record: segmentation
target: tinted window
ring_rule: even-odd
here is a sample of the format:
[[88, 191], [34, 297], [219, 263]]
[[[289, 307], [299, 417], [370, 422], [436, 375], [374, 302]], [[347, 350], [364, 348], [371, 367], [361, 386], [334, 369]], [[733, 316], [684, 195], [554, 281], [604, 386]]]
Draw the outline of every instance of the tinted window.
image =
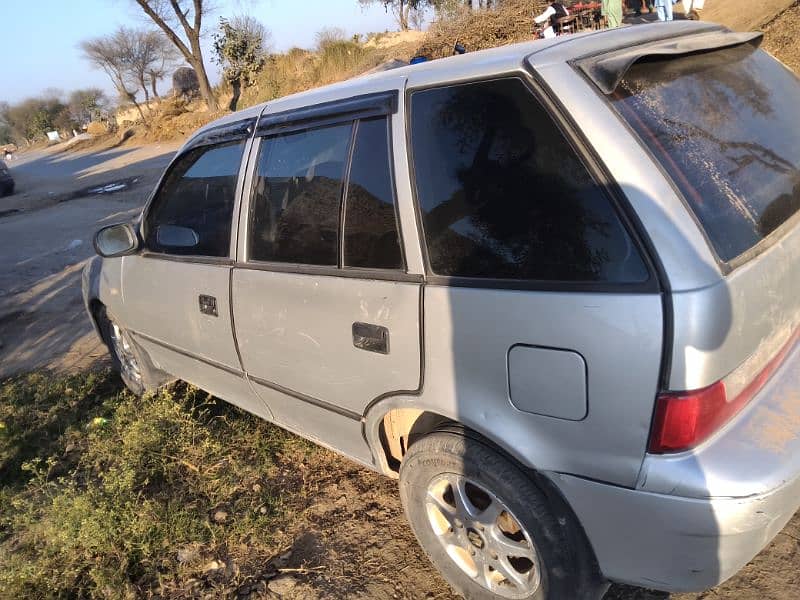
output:
[[338, 235], [343, 176], [352, 132], [352, 123], [286, 134], [263, 140], [259, 151], [257, 177], [255, 183], [251, 217], [250, 256], [256, 260], [334, 266], [338, 264]]
[[[229, 252], [232, 216], [238, 172], [241, 163], [244, 141], [217, 146], [196, 148], [188, 152], [173, 165], [148, 212], [146, 222], [146, 246], [150, 251], [187, 255], [227, 257]], [[163, 245], [168, 236], [159, 235], [159, 228], [165, 231], [164, 226], [175, 226], [192, 230], [197, 238], [197, 244], [175, 246]], [[188, 232], [190, 240], [194, 237]]]
[[520, 80], [515, 78], [415, 92], [412, 96], [412, 141], [417, 190], [431, 267], [439, 275], [513, 279], [628, 282], [648, 279], [644, 264], [603, 191], [597, 186], [548, 115]]
[[388, 132], [388, 120], [383, 117], [360, 121], [357, 128], [346, 201], [344, 232], [344, 264], [348, 266], [370, 268], [402, 268], [402, 262], [395, 210], [394, 189], [391, 171]]
[[796, 77], [764, 52], [745, 45], [740, 47], [675, 59], [642, 63], [631, 68], [612, 98], [614, 104], [671, 176], [704, 228], [721, 260], [731, 260], [752, 247], [782, 224], [800, 208], [800, 86]]

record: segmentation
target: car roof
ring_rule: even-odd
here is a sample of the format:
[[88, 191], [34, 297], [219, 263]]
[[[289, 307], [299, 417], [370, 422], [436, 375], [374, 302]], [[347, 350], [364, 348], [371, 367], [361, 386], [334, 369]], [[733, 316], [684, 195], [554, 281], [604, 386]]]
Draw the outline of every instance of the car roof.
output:
[[460, 78], [484, 76], [489, 73], [505, 73], [521, 69], [526, 59], [534, 68], [557, 62], [564, 62], [648, 42], [708, 31], [726, 29], [718, 25], [688, 21], [675, 21], [670, 23], [659, 23], [621, 27], [616, 29], [581, 33], [544, 40], [537, 40], [498, 47], [367, 74], [336, 83], [279, 98], [227, 115], [208, 124], [197, 131], [193, 138], [212, 128], [258, 117], [262, 115], [351, 97], [380, 88], [382, 84], [388, 89], [395, 89], [411, 78], [417, 84], [453, 79], [455, 73]]

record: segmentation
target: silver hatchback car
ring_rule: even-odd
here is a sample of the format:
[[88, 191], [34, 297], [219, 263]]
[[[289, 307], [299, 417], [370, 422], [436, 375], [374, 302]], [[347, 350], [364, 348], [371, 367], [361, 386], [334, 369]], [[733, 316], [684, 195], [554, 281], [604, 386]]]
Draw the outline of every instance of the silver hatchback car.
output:
[[95, 257], [83, 272], [86, 307], [128, 386], [137, 394], [177, 377], [396, 479], [409, 522], [424, 550], [455, 589], [467, 598], [592, 598], [612, 580], [669, 591], [702, 590], [729, 578], [769, 542], [800, 507], [800, 118], [800, 82], [759, 47], [760, 36], [682, 21], [521, 44], [410, 66], [276, 100], [223, 118], [194, 134], [170, 164], [137, 223], [114, 225], [97, 232]]

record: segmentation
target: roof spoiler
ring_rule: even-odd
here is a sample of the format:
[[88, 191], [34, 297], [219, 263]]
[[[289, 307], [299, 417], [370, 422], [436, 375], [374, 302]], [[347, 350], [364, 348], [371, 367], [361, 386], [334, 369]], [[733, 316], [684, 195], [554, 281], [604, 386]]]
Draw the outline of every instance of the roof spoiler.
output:
[[640, 60], [652, 57], [675, 57], [732, 47], [750, 43], [757, 47], [763, 39], [763, 32], [745, 32], [713, 31], [703, 33], [656, 41], [580, 60], [576, 64], [589, 79], [593, 81], [604, 94], [612, 94], [631, 67]]

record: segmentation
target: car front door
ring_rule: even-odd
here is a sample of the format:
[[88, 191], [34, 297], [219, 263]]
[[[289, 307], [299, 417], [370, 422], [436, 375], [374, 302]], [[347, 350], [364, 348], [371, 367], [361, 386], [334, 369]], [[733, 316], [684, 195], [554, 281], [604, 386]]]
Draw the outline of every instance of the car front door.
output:
[[280, 424], [367, 463], [372, 460], [361, 433], [361, 418], [370, 401], [386, 393], [417, 389], [420, 379], [420, 278], [407, 273], [398, 225], [398, 216], [392, 164], [389, 103], [383, 103], [384, 115], [375, 107], [364, 107], [365, 117], [354, 117], [351, 104], [346, 118], [326, 114], [320, 125], [308, 122], [289, 128], [284, 117], [279, 134], [269, 131], [259, 140], [253, 169], [245, 236], [240, 243], [241, 260], [233, 271], [233, 310], [244, 369]]
[[238, 210], [241, 168], [249, 143], [244, 136], [189, 148], [173, 162], [144, 214], [141, 226], [144, 248], [140, 254], [123, 258], [122, 289], [126, 324], [137, 341], [160, 368], [262, 417], [269, 417], [268, 410], [252, 391], [242, 371], [234, 339], [229, 301], [231, 272], [233, 261], [232, 225]]

